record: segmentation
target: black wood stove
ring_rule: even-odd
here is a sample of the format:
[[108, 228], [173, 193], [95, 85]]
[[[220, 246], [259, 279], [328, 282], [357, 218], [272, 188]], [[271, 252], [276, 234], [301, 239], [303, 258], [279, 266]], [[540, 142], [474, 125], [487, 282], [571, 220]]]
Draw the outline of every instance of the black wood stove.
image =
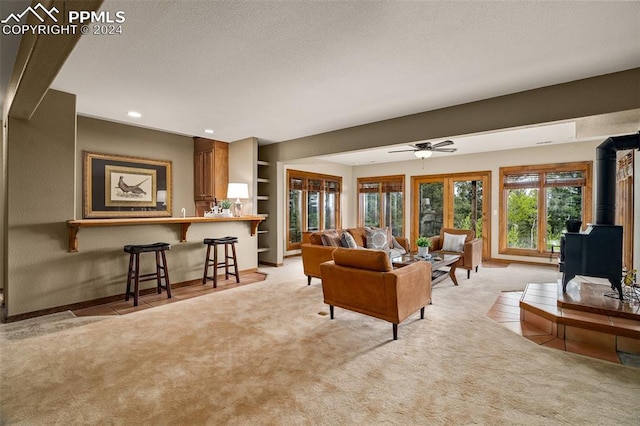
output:
[[565, 292], [568, 281], [576, 275], [583, 275], [608, 279], [611, 284], [611, 288], [617, 290], [621, 301], [623, 299], [622, 286], [622, 259], [623, 227], [615, 225], [616, 179], [616, 154], [618, 150], [640, 149], [640, 133], [630, 135], [611, 137], [596, 148], [596, 223], [587, 227], [584, 232], [566, 232], [561, 239], [559, 268], [563, 275], [563, 292]]

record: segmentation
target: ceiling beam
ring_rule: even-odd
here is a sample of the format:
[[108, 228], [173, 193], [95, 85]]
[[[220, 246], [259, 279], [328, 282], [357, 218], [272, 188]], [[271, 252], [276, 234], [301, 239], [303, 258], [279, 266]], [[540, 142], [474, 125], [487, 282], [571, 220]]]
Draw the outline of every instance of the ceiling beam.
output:
[[[77, 25], [73, 34], [34, 34], [26, 31], [22, 37], [11, 77], [8, 84], [5, 105], [6, 116], [23, 119], [30, 119], [81, 36], [80, 25]], [[53, 6], [59, 10], [57, 25], [67, 25], [68, 10], [98, 11], [104, 0], [50, 0], [38, 1], [34, 0], [30, 6], [34, 7], [39, 3], [50, 11]], [[27, 25], [43, 25], [33, 14], [28, 14]], [[49, 18], [44, 25], [55, 24]]]

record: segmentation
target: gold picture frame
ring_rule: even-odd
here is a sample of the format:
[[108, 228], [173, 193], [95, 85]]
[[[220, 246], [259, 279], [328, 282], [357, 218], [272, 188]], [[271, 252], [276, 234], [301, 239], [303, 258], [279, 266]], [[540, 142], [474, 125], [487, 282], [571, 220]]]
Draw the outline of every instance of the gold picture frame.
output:
[[172, 162], [119, 155], [90, 152], [84, 151], [83, 156], [83, 218], [147, 217], [167, 217], [172, 215]]

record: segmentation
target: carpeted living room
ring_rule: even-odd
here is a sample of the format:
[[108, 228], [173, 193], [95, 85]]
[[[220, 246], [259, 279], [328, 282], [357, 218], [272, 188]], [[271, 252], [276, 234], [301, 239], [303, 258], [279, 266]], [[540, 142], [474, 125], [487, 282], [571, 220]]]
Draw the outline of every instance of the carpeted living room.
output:
[[0, 425], [640, 425], [640, 183], [640, 1], [475, 1], [159, 0], [0, 0], [1, 38], [0, 93]]
[[448, 279], [435, 286], [423, 321], [416, 313], [400, 325], [400, 339], [392, 341], [388, 322], [336, 307], [335, 320], [328, 317], [328, 306], [323, 303], [321, 280], [314, 279], [308, 287], [299, 256], [287, 259], [283, 268], [261, 267], [267, 280], [119, 316], [73, 318], [58, 314], [0, 326], [3, 354], [0, 365], [2, 420], [4, 424], [459, 424], [636, 424], [640, 411], [633, 397], [640, 386], [640, 369], [544, 347], [518, 335], [486, 315], [502, 292], [523, 290], [528, 282], [556, 282], [559, 274], [554, 268], [515, 264], [502, 268], [482, 268], [468, 280], [461, 270], [458, 287]]

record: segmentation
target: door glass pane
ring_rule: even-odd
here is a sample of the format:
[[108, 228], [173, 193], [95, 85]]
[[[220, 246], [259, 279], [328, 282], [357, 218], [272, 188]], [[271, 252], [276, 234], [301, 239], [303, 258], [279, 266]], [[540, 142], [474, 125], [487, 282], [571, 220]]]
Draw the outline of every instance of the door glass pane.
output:
[[307, 230], [310, 232], [318, 231], [320, 224], [320, 191], [308, 191], [307, 214]]
[[477, 237], [482, 237], [482, 205], [483, 200], [482, 181], [478, 180], [472, 181], [454, 181], [454, 227], [461, 229], [470, 229], [475, 230]]
[[380, 227], [380, 219], [381, 207], [380, 192], [366, 192], [360, 194], [361, 202], [361, 206], [362, 222], [364, 226], [376, 227]]
[[567, 219], [575, 219], [582, 220], [582, 196], [583, 188], [579, 186], [569, 186], [565, 187], [556, 187], [546, 188], [546, 203], [547, 207], [546, 218], [546, 250], [551, 251], [552, 246], [559, 247], [562, 232], [566, 230], [566, 225], [565, 223]]
[[424, 183], [419, 185], [419, 236], [431, 236], [438, 235], [443, 225], [443, 192], [444, 186], [442, 182], [436, 182], [432, 183]]
[[336, 193], [330, 192], [325, 192], [324, 207], [324, 229], [336, 229]]
[[302, 230], [302, 191], [298, 189], [293, 189], [289, 191], [289, 243], [297, 243], [301, 242]]
[[512, 248], [537, 249], [538, 217], [538, 189], [527, 188], [521, 189], [513, 189], [507, 190], [507, 247]]
[[403, 218], [402, 214], [403, 204], [403, 192], [401, 191], [387, 192], [383, 193], [385, 203], [385, 221], [384, 226], [391, 228], [393, 236], [403, 236]]

